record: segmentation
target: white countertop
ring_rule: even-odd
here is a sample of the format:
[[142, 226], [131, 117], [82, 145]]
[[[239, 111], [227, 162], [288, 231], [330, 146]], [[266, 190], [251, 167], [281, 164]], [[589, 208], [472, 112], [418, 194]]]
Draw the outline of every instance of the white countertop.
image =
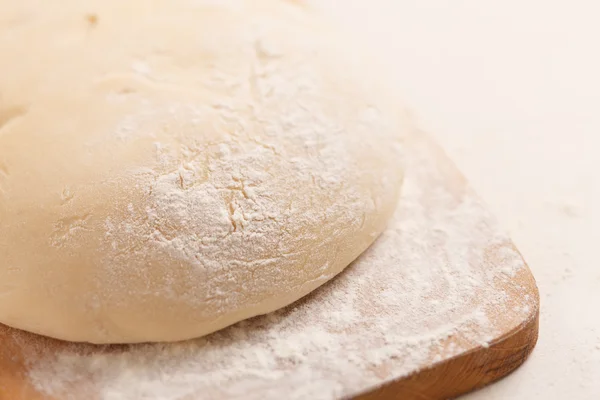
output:
[[600, 258], [598, 254], [600, 215], [596, 206], [600, 201], [600, 3], [593, 0], [320, 0], [356, 30], [362, 30], [369, 42], [382, 49], [395, 69], [402, 95], [419, 118], [421, 125], [435, 136], [511, 234], [537, 279], [541, 298], [540, 341], [528, 362], [516, 372], [500, 382], [467, 397], [471, 400], [596, 399], [600, 397]]

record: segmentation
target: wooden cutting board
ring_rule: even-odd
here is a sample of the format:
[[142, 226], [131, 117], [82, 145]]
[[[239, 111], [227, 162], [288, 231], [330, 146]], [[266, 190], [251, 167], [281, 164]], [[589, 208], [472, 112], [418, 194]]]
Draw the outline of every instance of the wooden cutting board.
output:
[[521, 256], [451, 162], [426, 134], [415, 132], [407, 142], [405, 186], [398, 210], [388, 229], [377, 242], [342, 274], [312, 294], [281, 311], [240, 323], [204, 338], [186, 342], [163, 345], [100, 346], [66, 343], [0, 326], [0, 400], [37, 399], [316, 399], [348, 398], [373, 399], [445, 399], [479, 388], [505, 376], [522, 364], [533, 349], [537, 339], [539, 299], [534, 279]]

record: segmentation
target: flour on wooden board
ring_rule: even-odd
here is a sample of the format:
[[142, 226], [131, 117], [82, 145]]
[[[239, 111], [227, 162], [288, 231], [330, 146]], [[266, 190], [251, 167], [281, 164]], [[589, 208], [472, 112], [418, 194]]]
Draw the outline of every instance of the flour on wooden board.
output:
[[[378, 241], [341, 275], [303, 300], [275, 313], [245, 321], [206, 337], [181, 343], [99, 347], [79, 344], [63, 345], [58, 352], [39, 349], [28, 354], [30, 382], [42, 393], [66, 399], [73, 393], [94, 393], [102, 400], [139, 399], [176, 400], [198, 398], [280, 399], [283, 393], [287, 399], [331, 399], [353, 394], [395, 378], [412, 373], [431, 363], [445, 360], [477, 346], [484, 346], [501, 332], [495, 322], [501, 312], [504, 331], [507, 321], [516, 325], [528, 316], [536, 300], [522, 294], [524, 289], [510, 282], [526, 265], [507, 237], [501, 234], [487, 210], [461, 180], [449, 183], [448, 165], [439, 165], [430, 144], [417, 141], [408, 146], [406, 180], [398, 209], [387, 230]], [[495, 259], [507, 261], [498, 265], [489, 261], [492, 252]]]

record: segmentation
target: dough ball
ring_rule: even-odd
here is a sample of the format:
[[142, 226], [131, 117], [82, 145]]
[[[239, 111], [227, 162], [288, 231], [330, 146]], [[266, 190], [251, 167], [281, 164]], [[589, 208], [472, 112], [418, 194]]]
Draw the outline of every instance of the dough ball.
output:
[[112, 343], [183, 340], [204, 335], [250, 317], [274, 311], [302, 297], [339, 273], [373, 242], [383, 230], [396, 205], [401, 181], [398, 158], [404, 127], [402, 117], [364, 55], [301, 2], [278, 0], [129, 0], [63, 0], [58, 7], [54, 2], [0, 0], [0, 259], [0, 323], [69, 341]]

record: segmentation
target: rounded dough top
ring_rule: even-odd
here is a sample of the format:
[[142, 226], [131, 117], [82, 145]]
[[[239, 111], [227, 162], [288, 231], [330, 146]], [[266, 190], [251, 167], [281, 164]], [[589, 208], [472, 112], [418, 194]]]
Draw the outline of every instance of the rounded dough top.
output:
[[62, 339], [103, 343], [182, 340], [203, 335], [241, 320], [278, 309], [307, 294], [340, 272], [375, 240], [395, 208], [401, 183], [398, 159], [403, 127], [401, 116], [359, 53], [299, 1], [269, 0], [130, 0], [65, 0], [58, 6], [52, 2], [0, 0], [0, 269], [0, 323]]

